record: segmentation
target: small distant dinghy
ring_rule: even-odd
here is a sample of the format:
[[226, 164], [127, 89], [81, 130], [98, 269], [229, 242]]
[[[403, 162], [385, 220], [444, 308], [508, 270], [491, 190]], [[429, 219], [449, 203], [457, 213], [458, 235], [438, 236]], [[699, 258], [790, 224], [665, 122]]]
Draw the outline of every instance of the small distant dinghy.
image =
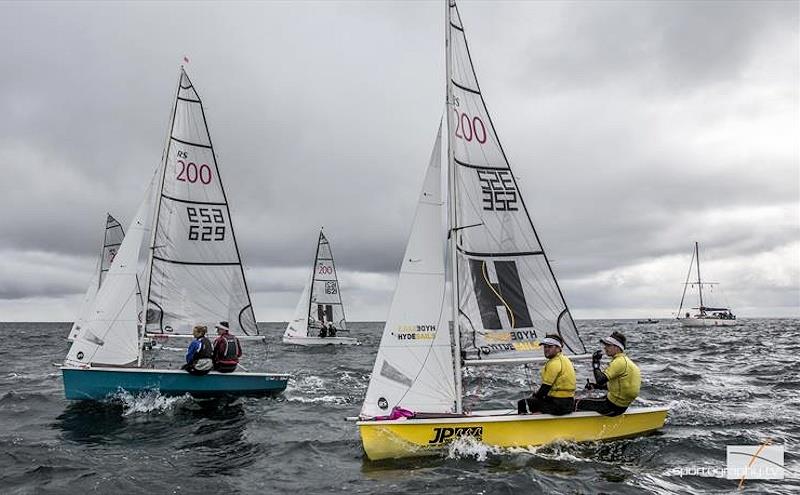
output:
[[[699, 250], [699, 244], [695, 241], [695, 247], [683, 291], [677, 317], [683, 327], [715, 327], [719, 326], [730, 327], [740, 325], [730, 308], [717, 305], [713, 306], [705, 306], [703, 290], [706, 286], [706, 295], [708, 299], [708, 291], [719, 285], [715, 282], [703, 282], [701, 278]], [[697, 289], [698, 306], [684, 313], [683, 305], [685, 300], [686, 292], [689, 287]], [[688, 281], [696, 264], [697, 281]]]
[[[83, 300], [77, 316], [69, 333], [67, 340], [72, 343], [78, 336], [84, 325], [88, 312], [92, 306], [98, 290], [102, 284], [117, 252], [124, 238], [124, 231], [122, 225], [109, 213], [107, 213], [103, 242], [97, 264], [88, 288]], [[138, 297], [141, 298], [140, 292]]]
[[[442, 226], [441, 161], [441, 126], [417, 206], [396, 289], [357, 426], [367, 458], [374, 460], [440, 454], [453, 441], [467, 437], [493, 447], [527, 447], [558, 441], [593, 441], [617, 439], [649, 433], [662, 428], [668, 411], [667, 407], [629, 408], [622, 416], [606, 417], [593, 412], [578, 412], [563, 417], [543, 414], [517, 415], [515, 410], [466, 410], [462, 402], [462, 368], [486, 365], [516, 365], [543, 360], [539, 341], [548, 333], [558, 333], [565, 341], [563, 353], [574, 358], [586, 358], [587, 353], [526, 209], [516, 181], [491, 122], [470, 59], [460, 15], [453, 0], [447, 4], [447, 154], [448, 226]], [[448, 243], [450, 287], [446, 290], [444, 244]]]
[[656, 324], [660, 321], [653, 319], [647, 319], [645, 320], [639, 320], [638, 319], [637, 324]]
[[[330, 243], [320, 229], [314, 264], [295, 311], [295, 316], [288, 324], [282, 339], [283, 343], [305, 346], [332, 345], [360, 345], [357, 339], [340, 335], [349, 332], [341, 297], [341, 293]], [[329, 334], [329, 324], [335, 328], [335, 337]]]
[[[178, 369], [152, 369], [142, 365], [150, 335], [187, 335], [193, 325], [205, 325], [211, 330], [220, 321], [228, 321], [232, 333], [242, 338], [259, 335], [233, 230], [227, 198], [223, 189], [200, 98], [182, 67], [168, 139], [161, 164], [155, 173], [145, 196], [89, 308], [82, 329], [73, 343], [61, 368], [66, 398], [74, 400], [100, 400], [123, 390], [132, 393], [156, 390], [163, 395], [191, 394], [199, 397], [273, 395], [284, 391], [289, 376], [285, 374], [237, 372], [194, 376]], [[143, 316], [139, 299], [139, 258], [146, 243], [146, 260], [143, 272], [145, 309]]]

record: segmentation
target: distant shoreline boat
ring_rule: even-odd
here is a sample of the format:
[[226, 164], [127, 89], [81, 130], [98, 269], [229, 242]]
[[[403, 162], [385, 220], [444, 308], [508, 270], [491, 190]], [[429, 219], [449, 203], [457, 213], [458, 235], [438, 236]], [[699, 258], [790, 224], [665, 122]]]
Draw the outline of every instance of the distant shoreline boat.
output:
[[[695, 247], [684, 287], [679, 308], [677, 314], [677, 318], [681, 323], [683, 327], [709, 327], [718, 326], [731, 327], [739, 324], [730, 308], [725, 307], [716, 307], [706, 306], [703, 299], [703, 287], [718, 285], [716, 282], [703, 282], [701, 276], [699, 250], [699, 243], [695, 241]], [[697, 307], [686, 309], [693, 309], [693, 313], [689, 311], [683, 314], [683, 306], [686, 293], [686, 288], [690, 286], [697, 286], [699, 303]], [[690, 282], [689, 278], [692, 272], [692, 268], [696, 264], [696, 268], [697, 280]]]
[[655, 324], [659, 323], [659, 320], [653, 319], [646, 319], [644, 320], [637, 320], [637, 324]]

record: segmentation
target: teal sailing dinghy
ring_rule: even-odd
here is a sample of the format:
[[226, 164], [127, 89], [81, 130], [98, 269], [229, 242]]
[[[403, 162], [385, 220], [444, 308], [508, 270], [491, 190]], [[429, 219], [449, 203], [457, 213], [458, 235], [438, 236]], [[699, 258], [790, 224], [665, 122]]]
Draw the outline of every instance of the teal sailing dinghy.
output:
[[[288, 374], [233, 372], [194, 376], [178, 369], [156, 368], [145, 366], [147, 349], [153, 336], [181, 336], [189, 334], [193, 325], [212, 327], [220, 321], [228, 321], [231, 333], [243, 339], [264, 339], [259, 334], [232, 225], [227, 198], [223, 189], [200, 98], [182, 67], [169, 133], [161, 164], [152, 178], [146, 194], [97, 291], [61, 368], [66, 399], [99, 400], [122, 391], [133, 393], [156, 390], [163, 395], [226, 396], [265, 396], [280, 393], [287, 387]], [[140, 270], [140, 254], [143, 259], [144, 270]], [[144, 285], [139, 289], [140, 272]]]

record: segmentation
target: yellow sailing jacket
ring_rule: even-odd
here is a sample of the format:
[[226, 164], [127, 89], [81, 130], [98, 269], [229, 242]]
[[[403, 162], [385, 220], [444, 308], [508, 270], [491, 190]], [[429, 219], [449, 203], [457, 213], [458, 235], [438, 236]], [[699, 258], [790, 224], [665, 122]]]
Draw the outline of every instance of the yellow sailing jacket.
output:
[[623, 407], [628, 407], [638, 395], [641, 387], [641, 377], [639, 367], [623, 352], [615, 355], [604, 372], [609, 381], [607, 385], [608, 391], [607, 397], [609, 401], [618, 406]]
[[576, 377], [573, 365], [568, 358], [559, 352], [558, 354], [546, 362], [541, 371], [541, 379], [543, 384], [552, 386], [547, 396], [557, 398], [569, 398], [574, 397], [576, 386]]

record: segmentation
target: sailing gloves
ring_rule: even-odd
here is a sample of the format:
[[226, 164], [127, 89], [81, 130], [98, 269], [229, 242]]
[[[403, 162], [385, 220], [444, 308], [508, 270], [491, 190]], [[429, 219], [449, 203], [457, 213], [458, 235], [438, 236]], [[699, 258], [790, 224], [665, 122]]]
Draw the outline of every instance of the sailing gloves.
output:
[[590, 383], [587, 378], [587, 384], [585, 389], [589, 390], [602, 389], [607, 389], [608, 377], [601, 371], [600, 362], [602, 358], [603, 352], [599, 350], [592, 354], [592, 367], [595, 380], [595, 384]]

